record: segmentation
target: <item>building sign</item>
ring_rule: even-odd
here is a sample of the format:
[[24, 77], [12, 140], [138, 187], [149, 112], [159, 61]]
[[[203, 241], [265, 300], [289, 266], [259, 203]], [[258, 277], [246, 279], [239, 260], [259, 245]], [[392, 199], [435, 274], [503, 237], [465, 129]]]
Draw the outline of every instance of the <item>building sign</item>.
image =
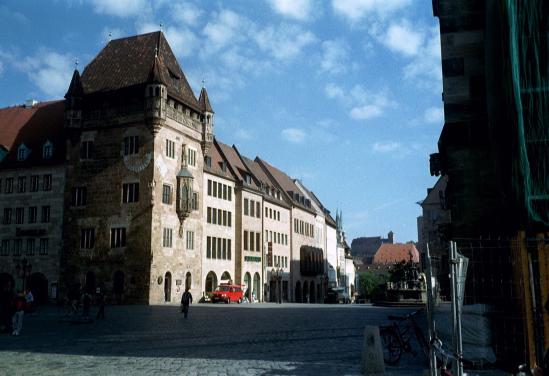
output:
[[244, 256], [244, 261], [253, 262], [261, 262], [261, 257], [255, 256]]

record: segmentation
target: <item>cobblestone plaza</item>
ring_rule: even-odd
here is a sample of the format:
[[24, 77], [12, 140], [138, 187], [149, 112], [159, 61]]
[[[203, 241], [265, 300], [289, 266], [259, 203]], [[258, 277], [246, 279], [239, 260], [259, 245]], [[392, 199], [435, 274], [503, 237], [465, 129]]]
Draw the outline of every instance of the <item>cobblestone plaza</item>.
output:
[[[60, 314], [55, 307], [44, 307], [37, 316], [26, 316], [21, 337], [0, 336], [0, 375], [149, 375], [359, 375], [364, 325], [378, 325], [385, 322], [388, 314], [402, 314], [410, 310], [395, 308], [381, 308], [364, 305], [335, 306], [286, 304], [281, 305], [269, 304], [225, 305], [193, 304], [187, 320], [183, 319], [178, 306], [107, 306], [106, 319], [87, 324], [74, 324], [60, 321]], [[398, 368], [388, 368], [389, 373], [408, 375], [422, 375], [423, 359], [404, 356]]]

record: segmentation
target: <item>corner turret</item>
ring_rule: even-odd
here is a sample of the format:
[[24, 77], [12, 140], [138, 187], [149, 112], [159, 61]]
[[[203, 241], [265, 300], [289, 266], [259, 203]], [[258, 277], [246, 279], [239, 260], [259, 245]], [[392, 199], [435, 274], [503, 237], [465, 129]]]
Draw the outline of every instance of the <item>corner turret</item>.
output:
[[146, 121], [153, 134], [158, 133], [165, 121], [166, 117], [167, 87], [162, 78], [160, 70], [161, 70], [162, 64], [156, 52], [154, 61], [150, 71], [145, 89], [145, 113]]
[[208, 152], [212, 144], [213, 140], [214, 113], [209, 101], [208, 95], [205, 87], [203, 86], [200, 93], [199, 99], [199, 103], [202, 114], [201, 120], [202, 124], [202, 144], [201, 142], [202, 150], [204, 155], [208, 154]]
[[79, 71], [75, 69], [67, 92], [64, 97], [65, 99], [65, 110], [64, 114], [65, 118], [65, 128], [73, 129], [81, 127], [82, 115], [82, 99], [84, 93]]

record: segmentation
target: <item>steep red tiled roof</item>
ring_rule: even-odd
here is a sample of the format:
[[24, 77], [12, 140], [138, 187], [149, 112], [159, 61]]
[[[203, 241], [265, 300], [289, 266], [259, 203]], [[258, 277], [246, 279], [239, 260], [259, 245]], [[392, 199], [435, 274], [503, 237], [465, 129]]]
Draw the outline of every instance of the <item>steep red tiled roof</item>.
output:
[[[220, 153], [219, 146], [218, 142], [214, 138], [214, 142], [212, 146], [209, 150], [208, 155], [211, 160], [211, 166], [208, 166], [205, 162], [204, 167], [204, 171], [223, 177], [230, 180], [235, 180], [227, 161], [223, 157]], [[223, 170], [223, 164], [227, 167]]]
[[376, 252], [373, 259], [373, 264], [383, 264], [396, 263], [402, 261], [410, 261], [410, 254], [412, 257], [412, 261], [419, 262], [419, 253], [414, 244], [413, 243], [401, 244], [402, 243], [393, 244], [385, 243], [387, 244], [382, 244]]
[[43, 102], [27, 109], [25, 106], [19, 106], [0, 109], [0, 145], [7, 149], [11, 149], [18, 135], [20, 130], [24, 127], [40, 108], [50, 105], [53, 102]]
[[[157, 69], [156, 75], [158, 80], [166, 84], [168, 88], [168, 94], [197, 110], [201, 110], [199, 104], [179, 64], [162, 32], [158, 31], [151, 33], [114, 40], [108, 43], [83, 71], [81, 79], [85, 94], [109, 91], [146, 83], [148, 82], [151, 72]], [[159, 58], [155, 64], [155, 55]]]
[[247, 174], [252, 175], [251, 173], [244, 164], [240, 157], [239, 153], [235, 147], [231, 147], [225, 144], [218, 142], [220, 149], [221, 154], [224, 158], [229, 164], [233, 172], [236, 176], [236, 179], [240, 181], [244, 186], [256, 190], [260, 190], [260, 185], [259, 187], [254, 179], [253, 178], [251, 184], [247, 183], [247, 182], [244, 176]]
[[255, 161], [275, 180], [278, 185], [285, 193], [289, 198], [291, 200], [292, 204], [308, 211], [314, 213], [314, 209], [312, 207], [308, 207], [303, 204], [294, 197], [294, 194], [297, 193], [301, 196], [304, 196], [303, 193], [295, 183], [293, 179], [283, 172], [260, 158], [256, 157]]
[[[39, 103], [31, 108], [19, 107], [8, 108], [0, 110], [0, 137], [2, 145], [7, 145], [8, 153], [0, 165], [2, 168], [23, 167], [47, 164], [57, 163], [64, 160], [65, 156], [65, 141], [63, 132], [64, 128], [64, 101], [54, 101], [50, 102]], [[53, 145], [53, 152], [51, 159], [42, 159], [42, 148], [46, 141], [50, 141]], [[27, 159], [23, 161], [17, 161], [17, 152], [18, 148], [22, 143], [31, 151]]]

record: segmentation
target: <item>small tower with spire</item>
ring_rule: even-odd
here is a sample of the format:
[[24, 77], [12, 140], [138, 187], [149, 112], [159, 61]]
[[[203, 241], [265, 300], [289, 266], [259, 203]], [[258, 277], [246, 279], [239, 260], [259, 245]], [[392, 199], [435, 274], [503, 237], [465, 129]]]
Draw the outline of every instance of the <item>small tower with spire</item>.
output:
[[201, 108], [202, 114], [201, 120], [202, 122], [202, 144], [201, 142], [202, 150], [204, 155], [208, 154], [208, 152], [213, 142], [214, 111], [211, 106], [205, 86], [203, 79], [202, 83], [202, 87], [199, 98], [199, 104]]
[[82, 119], [82, 101], [84, 92], [81, 80], [80, 74], [77, 68], [78, 64], [78, 59], [75, 62], [75, 67], [71, 81], [67, 92], [64, 97], [65, 99], [65, 110], [64, 114], [65, 120], [65, 128], [73, 129], [80, 128]]
[[163, 82], [161, 71], [163, 67], [162, 61], [159, 57], [160, 52], [160, 41], [161, 33], [159, 33], [158, 41], [156, 46], [154, 59], [145, 88], [145, 112], [146, 122], [153, 134], [156, 134], [162, 127], [165, 122], [166, 117], [167, 87], [164, 81]]

